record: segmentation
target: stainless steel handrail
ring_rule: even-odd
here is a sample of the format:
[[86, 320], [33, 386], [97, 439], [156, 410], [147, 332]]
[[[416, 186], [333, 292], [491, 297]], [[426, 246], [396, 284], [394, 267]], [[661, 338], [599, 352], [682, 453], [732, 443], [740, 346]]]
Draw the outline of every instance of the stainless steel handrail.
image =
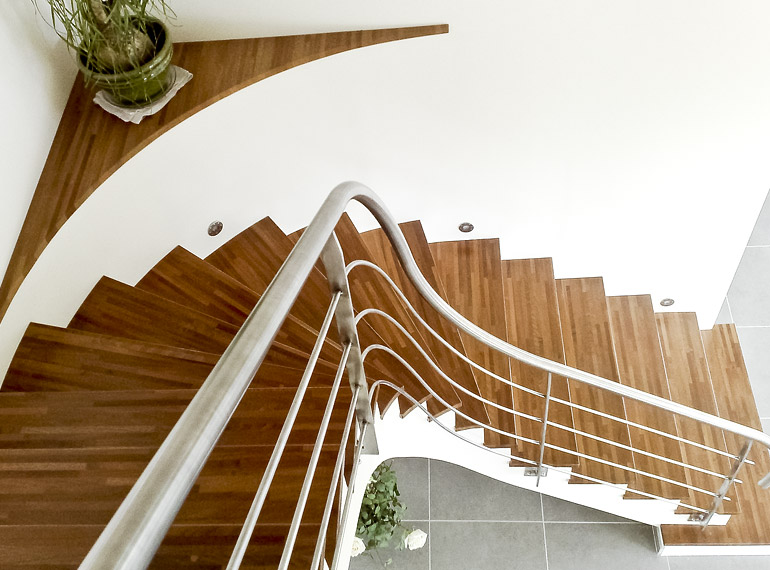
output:
[[[362, 426], [360, 449], [370, 452], [376, 450], [372, 421], [361, 352], [356, 333], [342, 254], [333, 230], [349, 202], [355, 200], [368, 209], [386, 233], [406, 274], [415, 288], [438, 313], [459, 329], [492, 349], [531, 366], [672, 412], [735, 434], [770, 449], [770, 437], [762, 432], [526, 352], [488, 333], [458, 313], [433, 290], [419, 269], [397, 224], [385, 205], [368, 187], [356, 182], [344, 182], [330, 193], [227, 349], [129, 493], [81, 565], [85, 569], [134, 569], [147, 567], [221, 434], [238, 405], [318, 259], [323, 261], [332, 293], [339, 293], [335, 315], [341, 343], [351, 345], [347, 368], [350, 384], [357, 394], [356, 411]], [[770, 487], [769, 472], [759, 483]]]
[[[386, 234], [410, 282], [427, 302], [443, 317], [464, 332], [492, 349], [533, 367], [596, 387], [623, 397], [630, 398], [732, 433], [761, 444], [770, 450], [770, 435], [749, 427], [612, 381], [601, 377], [530, 353], [510, 344], [482, 329], [456, 311], [433, 289], [422, 274], [397, 223], [387, 208], [371, 189], [360, 183], [350, 181], [338, 185], [326, 199], [313, 222], [324, 220], [323, 227], [331, 230], [349, 202], [354, 200], [364, 205], [376, 219]], [[764, 487], [770, 486], [770, 472], [759, 483]]]

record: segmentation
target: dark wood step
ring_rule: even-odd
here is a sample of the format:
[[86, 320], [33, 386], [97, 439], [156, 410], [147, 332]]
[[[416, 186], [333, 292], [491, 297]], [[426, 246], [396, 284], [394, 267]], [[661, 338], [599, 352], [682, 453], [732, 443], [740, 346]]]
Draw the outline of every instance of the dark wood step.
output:
[[[564, 352], [552, 260], [548, 258], [535, 259], [507, 260], [502, 261], [508, 342], [524, 350], [556, 362], [564, 363]], [[512, 377], [517, 384], [544, 394], [547, 388], [547, 372], [523, 364], [511, 358]], [[543, 417], [545, 400], [522, 390], [514, 389], [514, 399], [516, 410], [539, 418]], [[577, 443], [574, 433], [553, 426], [547, 432], [547, 442], [575, 452]], [[569, 428], [574, 428], [572, 409], [568, 406], [552, 401], [549, 406], [549, 420]], [[579, 464], [578, 456], [546, 448], [543, 460], [551, 466], [573, 466]], [[542, 424], [525, 418], [517, 417], [517, 433], [538, 442], [541, 438]], [[569, 381], [561, 377], [553, 377], [551, 395], [569, 403], [570, 399]], [[518, 448], [513, 451], [531, 460], [539, 460], [539, 446], [519, 442]]]
[[[715, 415], [719, 415], [703, 345], [695, 313], [670, 313], [655, 314], [672, 400], [679, 403]], [[679, 434], [685, 438], [726, 452], [724, 435], [719, 429], [679, 416], [675, 418]], [[686, 444], [681, 447], [685, 462], [723, 474], [728, 474], [730, 470], [729, 458]], [[688, 484], [716, 493], [722, 481], [714, 476], [687, 469]], [[711, 507], [712, 499], [703, 493], [691, 491], [688, 503], [706, 509]], [[728, 496], [732, 501], [723, 502], [720, 512], [735, 513], [740, 511], [740, 506], [733, 489]]]
[[[464, 316], [486, 331], [502, 339], [507, 340], [506, 315], [499, 243], [497, 239], [431, 243], [430, 247], [439, 277], [445, 288], [446, 301]], [[510, 380], [511, 376], [508, 358], [462, 332], [461, 336], [467, 353], [471, 359], [502, 378]], [[478, 373], [476, 377], [481, 394], [486, 398], [508, 408], [513, 408], [512, 388], [483, 373]], [[486, 410], [492, 426], [508, 433], [515, 433], [515, 423], [512, 415], [486, 404]], [[489, 430], [485, 430], [485, 443], [491, 447], [513, 447], [517, 443], [511, 438]], [[476, 427], [459, 418], [458, 427]]]
[[[197, 390], [133, 390], [135, 391], [79, 392], [0, 393], [0, 449], [43, 449], [145, 447], [159, 447], [195, 395]], [[297, 390], [291, 388], [249, 388], [220, 438], [218, 445], [238, 445], [271, 444], [276, 440]], [[307, 390], [292, 432], [292, 442], [298, 444], [313, 444], [318, 426], [314, 423], [322, 417], [331, 388], [310, 386]], [[343, 379], [335, 414], [329, 427], [331, 441], [339, 441], [351, 391]]]
[[[579, 279], [560, 279], [556, 281], [560, 317], [563, 333], [566, 365], [618, 382], [618, 373], [616, 365], [602, 278], [583, 278]], [[570, 386], [572, 402], [625, 420], [624, 402], [621, 397], [589, 386], [577, 381], [571, 381]], [[575, 426], [580, 431], [616, 442], [626, 446], [630, 445], [628, 427], [623, 423], [603, 418], [595, 414], [575, 409], [573, 413]], [[630, 451], [600, 442], [585, 436], [577, 436], [578, 449], [581, 453], [606, 460], [616, 464], [633, 468], [633, 458]], [[635, 473], [582, 457], [578, 473], [614, 483], [635, 484]], [[579, 483], [591, 482], [574, 477], [570, 482]]]
[[[89, 294], [69, 324], [68, 328], [208, 352], [223, 353], [237, 332], [238, 327], [187, 307], [108, 278], [104, 276]], [[267, 357], [270, 363], [303, 369], [307, 361], [306, 355], [299, 349], [277, 341], [272, 346]], [[319, 370], [333, 373], [337, 366], [319, 360]]]
[[[3, 490], [3, 525], [105, 525], [143, 470], [155, 452], [154, 448], [4, 450], [0, 480]], [[242, 524], [272, 452], [272, 445], [219, 446], [213, 451], [175, 520], [179, 524]], [[278, 484], [273, 487], [260, 517], [262, 523], [285, 523], [290, 522], [311, 452], [307, 445], [288, 445], [276, 473]], [[320, 520], [339, 443], [323, 447], [316, 478], [318, 490], [311, 494], [306, 513], [307, 520]]]
[[[154, 294], [240, 327], [248, 316], [260, 298], [259, 294], [251, 290], [232, 277], [221, 271], [183, 248], [178, 246], [153, 267], [137, 284], [137, 288]], [[309, 357], [319, 333], [290, 314], [276, 337], [276, 342], [286, 346], [294, 347]], [[341, 350], [338, 344], [327, 337], [320, 358], [333, 365], [339, 362]]]
[[[293, 243], [270, 218], [264, 218], [234, 237], [204, 259], [220, 270], [234, 278], [253, 291], [261, 295], [265, 290], [293, 248]], [[317, 270], [311, 272], [291, 312], [297, 318], [315, 330], [319, 330], [331, 299], [329, 288], [324, 276]]]
[[[623, 384], [662, 398], [671, 399], [650, 295], [608, 297], [607, 302], [612, 330], [612, 336], [618, 365], [619, 381]], [[630, 421], [678, 436], [677, 427], [674, 415], [630, 399], [625, 399], [626, 415]], [[631, 445], [636, 449], [664, 456], [672, 460], [683, 462], [680, 442], [637, 428], [629, 427]], [[675, 481], [686, 483], [685, 468], [634, 452], [634, 464], [637, 469], [659, 475]], [[669, 499], [686, 499], [689, 494], [685, 488], [649, 477], [637, 476], [637, 483], [639, 490]], [[647, 498], [638, 494], [628, 493], [625, 498]]]
[[[32, 323], [27, 330], [12, 361], [2, 388], [3, 392], [110, 390], [158, 390], [199, 388], [221, 356], [217, 354], [196, 351], [75, 330]], [[297, 386], [304, 370], [263, 362], [253, 381], [253, 386], [272, 387]], [[333, 382], [334, 374], [315, 370], [312, 382], [316, 385], [329, 385]]]
[[[384, 269], [402, 291], [412, 305], [430, 326], [462, 354], [466, 354], [458, 331], [440, 316], [417, 291], [406, 276], [383, 229], [375, 229], [360, 235], [375, 263]], [[465, 389], [476, 395], [480, 394], [472, 368], [452, 353], [442, 344], [413, 317], [412, 321], [419, 330], [442, 370]], [[438, 277], [430, 248], [419, 220], [398, 225], [407, 241], [419, 268], [432, 288], [445, 298], [443, 285]], [[471, 398], [463, 398], [462, 390], [454, 389], [461, 401], [461, 411], [488, 422], [485, 408], [480, 402]], [[429, 410], [435, 415], [442, 413], [444, 408], [435, 400], [428, 399]]]
[[[103, 529], [103, 525], [42, 525], [36, 526], [2, 525], [0, 529], [0, 566], [5, 570], [76, 570]], [[225, 570], [242, 525], [184, 525], [174, 524], [169, 531], [149, 568], [159, 570], [182, 568], [202, 570]], [[287, 524], [257, 524], [241, 567], [245, 570], [274, 570], [278, 565], [288, 530]], [[302, 524], [297, 539], [295, 551], [289, 568], [293, 570], [306, 570], [310, 565], [320, 524]], [[326, 560], [332, 560], [335, 527], [333, 517], [327, 539]]]
[[157, 389], [183, 389], [199, 387], [221, 355], [105, 335], [32, 323], [27, 329], [14, 356], [2, 387], [3, 391], [38, 391]]
[[[432, 350], [433, 343], [425, 340], [429, 333], [415, 324], [407, 309], [382, 277], [372, 269], [364, 267], [357, 267], [348, 276], [354, 309], [358, 312], [368, 308], [374, 308], [384, 311], [402, 325], [427, 354], [432, 361], [436, 357]], [[363, 320], [369, 324], [383, 342], [408, 362], [422, 378], [442, 399], [452, 406], [459, 406], [460, 399], [450, 384], [435, 371], [406, 336], [394, 325], [382, 316], [376, 315], [367, 315]], [[370, 252], [347, 214], [344, 214], [334, 229], [344, 253], [346, 264], [359, 259], [374, 262], [374, 258]], [[429, 395], [428, 390], [406, 370], [400, 378], [412, 395]], [[400, 398], [402, 414], [413, 407], [410, 402]], [[369, 343], [362, 339], [363, 344]]]
[[[758, 486], [759, 480], [770, 471], [770, 456], [763, 446], [755, 444], [749, 456], [757, 465], [744, 465], [738, 476], [744, 482], [736, 488], [741, 512], [732, 516], [727, 526], [711, 527], [702, 532], [693, 527], [664, 525], [662, 529], [665, 544], [677, 545], [696, 544], [731, 545], [770, 545], [770, 520], [767, 515], [770, 510], [770, 493]], [[761, 431], [762, 427], [743, 358], [735, 326], [731, 324], [715, 325], [712, 330], [701, 332], [718, 407], [719, 416]], [[729, 451], [738, 453], [744, 443], [732, 434], [726, 433], [726, 437]]]

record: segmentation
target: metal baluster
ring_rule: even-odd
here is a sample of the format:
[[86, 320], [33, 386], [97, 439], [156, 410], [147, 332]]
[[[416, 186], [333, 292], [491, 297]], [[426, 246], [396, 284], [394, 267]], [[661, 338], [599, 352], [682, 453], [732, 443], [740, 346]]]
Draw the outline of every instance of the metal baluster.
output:
[[739, 457], [734, 463], [729, 477], [725, 479], [713, 501], [710, 511], [705, 515], [701, 523], [703, 531], [707, 527], [728, 492], [730, 487], [736, 478], [738, 473], [745, 462], [753, 444], [753, 440], [747, 438]]
[[[310, 567], [314, 570], [320, 568], [326, 543], [326, 535], [331, 516], [332, 507], [336, 493], [336, 488], [342, 480], [341, 475], [344, 471], [345, 453], [347, 448], [347, 444], [351, 428], [355, 420], [355, 411], [360, 387], [357, 387], [353, 394], [341, 440], [330, 486], [323, 514], [312, 562]], [[339, 541], [340, 529], [341, 527], [338, 520], [337, 535]]]
[[542, 467], [544, 456], [546, 432], [547, 431], [549, 408], [551, 392], [552, 378], [552, 373], [549, 372], [547, 379], [547, 388], [545, 398], [545, 403], [543, 415], [539, 454], [537, 469], [536, 487], [538, 487], [541, 478], [543, 467]]
[[337, 307], [342, 293], [338, 291], [333, 297], [307, 365], [279, 436], [239, 536], [228, 564], [227, 570], [235, 570], [239, 568], [270, 487], [300, 408], [301, 403], [318, 359]]
[[[347, 493], [346, 494], [340, 526], [344, 528], [350, 514], [352, 498], [354, 492], [356, 478], [360, 461], [360, 457], [366, 436], [367, 427], [370, 426], [366, 421], [362, 422], [361, 432], [358, 444], [355, 451]], [[343, 542], [341, 532], [336, 544], [332, 562], [331, 570], [338, 570], [342, 554], [341, 550]]]
[[306, 473], [292, 520], [279, 564], [278, 570], [287, 570], [288, 568], [304, 510], [306, 505], [326, 434], [335, 405], [346, 362], [350, 353], [351, 345], [347, 343], [343, 351], [327, 404], [316, 439], [310, 461]]

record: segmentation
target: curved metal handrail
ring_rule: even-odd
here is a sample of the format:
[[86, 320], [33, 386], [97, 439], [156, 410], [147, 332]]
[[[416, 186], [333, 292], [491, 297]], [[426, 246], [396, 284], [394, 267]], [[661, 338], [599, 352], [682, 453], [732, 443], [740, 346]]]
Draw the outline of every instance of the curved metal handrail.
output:
[[[604, 378], [533, 354], [514, 346], [484, 330], [463, 316], [448, 304], [430, 285], [421, 272], [397, 223], [387, 208], [372, 190], [360, 183], [349, 181], [338, 185], [327, 198], [300, 240], [306, 238], [322, 239], [322, 231], [332, 230], [348, 203], [354, 200], [362, 204], [376, 219], [386, 234], [409, 280], [425, 300], [443, 317], [462, 331], [489, 347], [521, 362], [539, 369], [593, 386], [715, 427], [733, 433], [753, 442], [760, 443], [770, 450], [770, 435], [749, 427], [612, 381]], [[759, 482], [762, 487], [770, 487], [770, 472]], [[319, 225], [314, 233], [309, 231], [314, 223]]]

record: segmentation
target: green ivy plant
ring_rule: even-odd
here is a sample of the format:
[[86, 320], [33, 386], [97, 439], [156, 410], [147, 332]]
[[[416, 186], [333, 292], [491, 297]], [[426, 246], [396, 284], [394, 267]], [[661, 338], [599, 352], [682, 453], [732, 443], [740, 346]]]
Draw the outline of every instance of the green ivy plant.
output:
[[[391, 464], [382, 463], [374, 471], [366, 488], [359, 517], [356, 534], [364, 543], [367, 550], [371, 550], [386, 547], [397, 532], [401, 531], [404, 536], [408, 531], [401, 523], [406, 508], [400, 501], [396, 475]], [[399, 540], [402, 548], [403, 540]]]
[[378, 550], [388, 546], [394, 538], [398, 536], [397, 550], [409, 549], [413, 550], [423, 547], [427, 536], [422, 530], [406, 527], [401, 523], [406, 507], [401, 503], [396, 474], [390, 463], [382, 463], [377, 467], [372, 475], [365, 491], [357, 526], [352, 555], [355, 556], [364, 551], [372, 557], [376, 556], [384, 568], [391, 564], [392, 559], [383, 560]]

